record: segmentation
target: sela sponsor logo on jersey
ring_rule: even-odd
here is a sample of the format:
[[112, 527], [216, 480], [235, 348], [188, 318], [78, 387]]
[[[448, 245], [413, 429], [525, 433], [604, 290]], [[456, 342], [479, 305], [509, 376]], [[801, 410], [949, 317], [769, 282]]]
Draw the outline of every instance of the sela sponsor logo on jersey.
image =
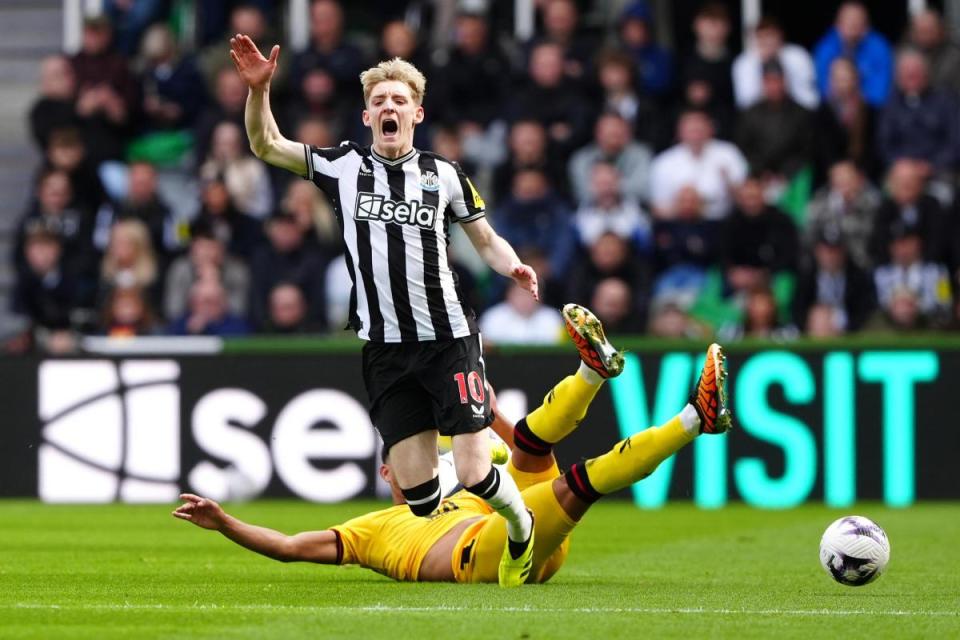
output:
[[426, 170], [422, 174], [420, 180], [420, 186], [424, 191], [435, 192], [439, 191], [440, 187], [440, 183], [439, 176], [434, 171]]
[[405, 201], [399, 201], [387, 200], [385, 196], [367, 192], [358, 192], [355, 209], [355, 220], [370, 221], [393, 222], [399, 224], [407, 224], [421, 227], [427, 229], [434, 229], [437, 213], [437, 208], [431, 205], [427, 205], [417, 200]]

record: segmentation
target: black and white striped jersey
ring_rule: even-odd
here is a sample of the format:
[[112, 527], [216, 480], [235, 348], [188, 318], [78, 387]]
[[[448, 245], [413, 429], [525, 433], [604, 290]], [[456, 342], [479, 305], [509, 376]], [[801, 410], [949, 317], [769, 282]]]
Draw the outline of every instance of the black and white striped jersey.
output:
[[360, 338], [376, 342], [416, 342], [459, 338], [478, 333], [474, 312], [465, 302], [447, 255], [449, 223], [474, 221], [485, 215], [485, 203], [458, 165], [434, 153], [413, 150], [394, 161], [380, 156], [370, 148], [347, 142], [332, 148], [305, 147], [309, 178], [329, 197], [341, 228], [346, 252], [344, 257], [352, 282], [350, 323]]

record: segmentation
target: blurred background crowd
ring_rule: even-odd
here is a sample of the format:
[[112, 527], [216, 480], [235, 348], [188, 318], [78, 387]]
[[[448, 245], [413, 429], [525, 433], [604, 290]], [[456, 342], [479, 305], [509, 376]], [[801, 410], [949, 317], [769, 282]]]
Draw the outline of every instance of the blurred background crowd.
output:
[[272, 2], [106, 0], [102, 14], [84, 19], [78, 53], [45, 58], [27, 126], [42, 158], [16, 232], [14, 310], [30, 321], [27, 330], [6, 340], [7, 351], [69, 350], [74, 336], [338, 334], [345, 324], [350, 286], [330, 205], [312, 183], [270, 168], [250, 154], [242, 121], [247, 89], [231, 65], [226, 40], [234, 32], [248, 33], [265, 52], [276, 42], [284, 45], [271, 99], [283, 133], [317, 147], [370, 139], [361, 122], [360, 71], [382, 59], [399, 56], [414, 62], [427, 75], [426, 122], [417, 129], [416, 145], [458, 161], [484, 194], [492, 224], [540, 274], [543, 305], [483, 270], [462, 238], [453, 247], [460, 285], [477, 311], [484, 334], [492, 342], [555, 342], [562, 332], [558, 307], [569, 300], [589, 305], [614, 333], [683, 337], [761, 337], [832, 336], [865, 331], [955, 330], [960, 320], [960, 224], [955, 197], [960, 156], [960, 52], [939, 12], [918, 10], [895, 36], [873, 28], [869, 9], [855, 2], [831, 5], [831, 23], [809, 49], [791, 42], [777, 17], [763, 16], [740, 38], [739, 4], [698, 2], [674, 47], [660, 44], [656, 2], [536, 0], [532, 37], [515, 38], [511, 2], [311, 2], [307, 46], [287, 47], [280, 9]]

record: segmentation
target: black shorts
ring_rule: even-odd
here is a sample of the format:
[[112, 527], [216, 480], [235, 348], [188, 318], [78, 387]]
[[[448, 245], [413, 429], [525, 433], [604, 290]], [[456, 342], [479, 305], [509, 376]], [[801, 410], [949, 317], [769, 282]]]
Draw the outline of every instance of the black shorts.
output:
[[486, 383], [482, 349], [479, 334], [462, 338], [418, 343], [366, 343], [362, 351], [363, 375], [369, 399], [371, 420], [383, 439], [385, 451], [401, 440], [424, 431], [436, 429], [443, 435], [456, 435], [477, 432], [490, 425], [493, 420]]

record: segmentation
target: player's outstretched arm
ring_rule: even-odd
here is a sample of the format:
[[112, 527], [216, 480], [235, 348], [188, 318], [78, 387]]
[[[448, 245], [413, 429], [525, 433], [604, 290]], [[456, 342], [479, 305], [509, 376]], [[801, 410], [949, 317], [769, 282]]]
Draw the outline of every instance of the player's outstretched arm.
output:
[[246, 35], [238, 34], [230, 39], [231, 49], [230, 55], [240, 75], [248, 85], [249, 89], [245, 112], [245, 124], [252, 151], [259, 158], [270, 164], [293, 172], [302, 176], [307, 175], [306, 159], [303, 145], [287, 139], [281, 135], [269, 104], [269, 90], [271, 80], [276, 69], [280, 49], [277, 44], [272, 48], [269, 58], [265, 58], [250, 38]]
[[499, 235], [495, 231], [484, 217], [474, 221], [464, 223], [462, 227], [478, 253], [488, 265], [498, 273], [514, 280], [522, 287], [531, 293], [535, 299], [539, 300], [538, 282], [536, 274], [532, 267], [521, 262], [511, 245]]
[[215, 530], [234, 542], [250, 550], [283, 562], [303, 561], [324, 564], [336, 564], [338, 560], [338, 548], [336, 535], [332, 530], [305, 532], [290, 536], [271, 529], [248, 524], [226, 513], [217, 502], [197, 495], [184, 493], [179, 497], [185, 502], [171, 513], [174, 517], [185, 520], [205, 529]]

